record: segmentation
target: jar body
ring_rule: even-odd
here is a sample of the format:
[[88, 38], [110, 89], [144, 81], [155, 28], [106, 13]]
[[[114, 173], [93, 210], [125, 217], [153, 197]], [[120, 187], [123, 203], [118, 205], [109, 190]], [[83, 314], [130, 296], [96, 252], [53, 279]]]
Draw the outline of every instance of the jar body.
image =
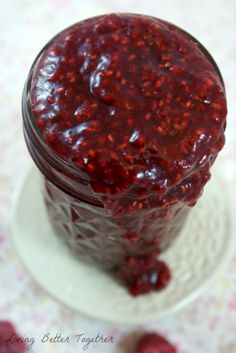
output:
[[120, 268], [128, 257], [129, 258], [150, 255], [154, 253], [159, 254], [172, 244], [180, 232], [186, 220], [190, 208], [184, 205], [177, 204], [167, 210], [159, 208], [153, 208], [124, 214], [115, 216], [105, 208], [90, 204], [76, 198], [66, 193], [60, 189], [51, 181], [46, 177], [42, 176], [43, 188], [43, 193], [50, 221], [56, 233], [70, 248], [79, 258], [86, 261], [95, 263], [101, 267], [107, 269]]

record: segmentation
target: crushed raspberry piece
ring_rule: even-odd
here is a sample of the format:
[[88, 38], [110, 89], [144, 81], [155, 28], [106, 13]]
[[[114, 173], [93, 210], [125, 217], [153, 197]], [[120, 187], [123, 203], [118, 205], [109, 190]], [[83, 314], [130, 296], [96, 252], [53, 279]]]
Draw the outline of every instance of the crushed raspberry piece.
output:
[[155, 254], [145, 256], [141, 256], [134, 258], [128, 258], [123, 266], [118, 269], [117, 272], [118, 276], [123, 283], [127, 288], [131, 295], [135, 296], [148, 293], [153, 290], [158, 291], [164, 289], [168, 284], [171, 278], [171, 274], [170, 270], [166, 264], [162, 261], [157, 260]]
[[4, 321], [0, 321], [0, 353], [22, 353], [26, 352], [26, 346], [22, 339], [21, 338], [16, 332], [14, 327], [11, 322]]
[[154, 333], [147, 333], [139, 339], [136, 349], [136, 353], [177, 353], [177, 351], [175, 347], [163, 337], [158, 334]]

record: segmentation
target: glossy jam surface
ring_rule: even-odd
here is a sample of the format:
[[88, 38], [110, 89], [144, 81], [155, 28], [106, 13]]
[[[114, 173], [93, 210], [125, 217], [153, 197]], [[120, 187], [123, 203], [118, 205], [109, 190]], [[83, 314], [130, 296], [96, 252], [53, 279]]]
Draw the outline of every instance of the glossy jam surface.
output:
[[32, 109], [35, 121], [45, 142], [60, 156], [76, 166], [90, 182], [95, 193], [109, 195], [129, 194], [131, 209], [138, 209], [146, 207], [153, 203], [167, 206], [179, 200], [192, 204], [196, 201], [204, 184], [209, 177], [208, 170], [212, 160], [224, 144], [224, 126], [226, 107], [224, 90], [218, 74], [212, 63], [196, 42], [181, 30], [172, 25], [151, 17], [126, 14], [112, 14], [81, 22], [62, 32], [52, 40], [39, 59], [34, 71], [30, 94]]

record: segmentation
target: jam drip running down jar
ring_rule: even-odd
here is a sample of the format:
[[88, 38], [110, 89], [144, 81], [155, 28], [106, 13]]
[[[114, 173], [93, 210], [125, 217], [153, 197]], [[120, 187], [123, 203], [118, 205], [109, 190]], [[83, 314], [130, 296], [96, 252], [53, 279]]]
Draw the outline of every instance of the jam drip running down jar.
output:
[[50, 220], [55, 231], [80, 259], [90, 262], [105, 269], [115, 271], [134, 295], [160, 289], [167, 284], [171, 276], [168, 266], [158, 260], [158, 255], [171, 245], [182, 229], [190, 209], [194, 206], [210, 176], [210, 169], [218, 153], [224, 145], [224, 135], [226, 112], [226, 102], [224, 85], [220, 72], [211, 56], [197, 40], [181, 29], [167, 22], [148, 16], [123, 13], [100, 16], [77, 23], [61, 32], [44, 47], [34, 62], [26, 82], [23, 97], [24, 134], [29, 151], [42, 176], [44, 197]]

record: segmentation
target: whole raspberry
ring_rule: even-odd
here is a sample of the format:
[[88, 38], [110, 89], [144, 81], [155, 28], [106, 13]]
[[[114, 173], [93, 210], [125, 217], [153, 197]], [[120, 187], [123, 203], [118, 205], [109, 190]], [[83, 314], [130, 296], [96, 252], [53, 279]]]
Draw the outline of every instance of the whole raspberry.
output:
[[136, 349], [136, 353], [177, 353], [177, 352], [176, 348], [163, 337], [158, 334], [154, 333], [147, 333], [139, 339]]
[[22, 353], [26, 352], [26, 346], [22, 339], [20, 337], [16, 332], [14, 327], [10, 322], [4, 321], [0, 321], [0, 353]]

